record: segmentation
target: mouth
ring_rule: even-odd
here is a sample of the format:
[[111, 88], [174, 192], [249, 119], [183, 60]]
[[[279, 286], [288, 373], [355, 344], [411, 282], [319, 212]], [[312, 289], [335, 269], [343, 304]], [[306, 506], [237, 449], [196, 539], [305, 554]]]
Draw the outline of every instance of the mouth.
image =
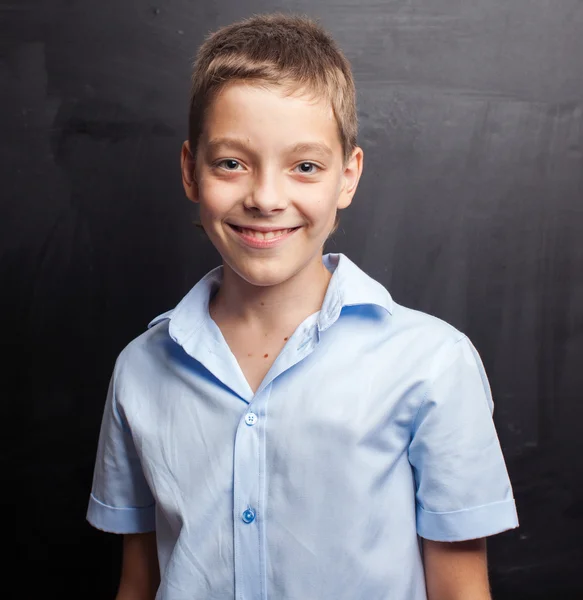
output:
[[229, 226], [239, 234], [249, 238], [253, 238], [259, 240], [271, 240], [285, 236], [299, 229], [299, 227], [276, 229], [271, 229], [266, 231], [262, 231], [257, 229], [251, 229], [229, 224]]

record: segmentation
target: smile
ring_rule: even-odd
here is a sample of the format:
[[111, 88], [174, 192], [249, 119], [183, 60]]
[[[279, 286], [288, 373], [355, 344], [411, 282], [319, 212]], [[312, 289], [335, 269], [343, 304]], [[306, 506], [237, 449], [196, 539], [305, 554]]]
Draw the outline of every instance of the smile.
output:
[[238, 238], [248, 246], [256, 248], [270, 248], [287, 239], [301, 227], [263, 230], [246, 228], [230, 224], [230, 228], [236, 233]]
[[258, 239], [271, 239], [275, 237], [279, 237], [297, 229], [297, 228], [280, 229], [276, 230], [265, 231], [261, 231], [253, 229], [248, 229], [231, 225], [232, 228], [241, 233], [247, 236], [254, 237]]

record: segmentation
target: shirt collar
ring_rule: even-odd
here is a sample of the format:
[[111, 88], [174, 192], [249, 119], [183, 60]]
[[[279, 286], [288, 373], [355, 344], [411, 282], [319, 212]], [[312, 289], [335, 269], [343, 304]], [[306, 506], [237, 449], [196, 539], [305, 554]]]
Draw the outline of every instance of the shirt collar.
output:
[[[336, 321], [344, 307], [363, 305], [375, 305], [392, 314], [393, 302], [388, 291], [379, 283], [365, 273], [342, 253], [324, 255], [323, 262], [332, 275], [317, 321], [318, 329], [323, 332]], [[210, 316], [208, 310], [210, 299], [221, 283], [223, 270], [222, 266], [214, 269], [205, 275], [187, 294], [174, 309], [156, 317], [147, 327], [151, 327], [163, 320], [170, 319], [169, 332], [174, 340], [182, 344], [198, 330]]]
[[355, 306], [372, 305], [380, 307], [392, 314], [393, 302], [389, 293], [381, 284], [370, 277], [342, 253], [337, 254], [328, 254], [323, 257], [323, 261], [326, 267], [333, 273], [323, 303], [318, 320], [318, 329], [323, 331], [330, 327], [338, 318], [342, 309], [349, 306]]

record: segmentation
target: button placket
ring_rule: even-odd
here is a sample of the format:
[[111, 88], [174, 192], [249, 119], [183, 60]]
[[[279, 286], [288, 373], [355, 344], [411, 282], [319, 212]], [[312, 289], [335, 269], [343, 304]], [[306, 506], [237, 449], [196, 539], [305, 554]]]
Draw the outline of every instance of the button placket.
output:
[[236, 600], [251, 598], [265, 600], [265, 558], [263, 522], [264, 465], [265, 449], [264, 414], [271, 387], [269, 384], [265, 389], [256, 394], [247, 409], [242, 415], [236, 433], [233, 469], [234, 548]]

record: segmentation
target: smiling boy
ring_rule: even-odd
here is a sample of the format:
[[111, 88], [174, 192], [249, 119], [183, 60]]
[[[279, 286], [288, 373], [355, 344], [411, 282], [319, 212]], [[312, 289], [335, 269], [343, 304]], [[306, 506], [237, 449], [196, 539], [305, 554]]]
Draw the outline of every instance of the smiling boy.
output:
[[199, 205], [202, 226], [221, 256], [223, 265], [207, 274], [174, 309], [153, 320], [148, 330], [125, 348], [115, 364], [103, 420], [87, 519], [99, 529], [124, 534], [124, 556], [118, 600], [254, 599], [291, 600], [482, 600], [490, 598], [484, 538], [517, 526], [515, 504], [492, 418], [492, 399], [480, 358], [467, 337], [441, 320], [396, 304], [387, 291], [342, 254], [322, 256], [322, 247], [337, 223], [337, 211], [351, 204], [363, 167], [363, 150], [355, 144], [357, 127], [354, 84], [348, 63], [329, 35], [307, 18], [267, 14], [222, 28], [207, 39], [199, 51], [193, 76], [189, 137], [182, 149], [182, 177], [187, 198]]

